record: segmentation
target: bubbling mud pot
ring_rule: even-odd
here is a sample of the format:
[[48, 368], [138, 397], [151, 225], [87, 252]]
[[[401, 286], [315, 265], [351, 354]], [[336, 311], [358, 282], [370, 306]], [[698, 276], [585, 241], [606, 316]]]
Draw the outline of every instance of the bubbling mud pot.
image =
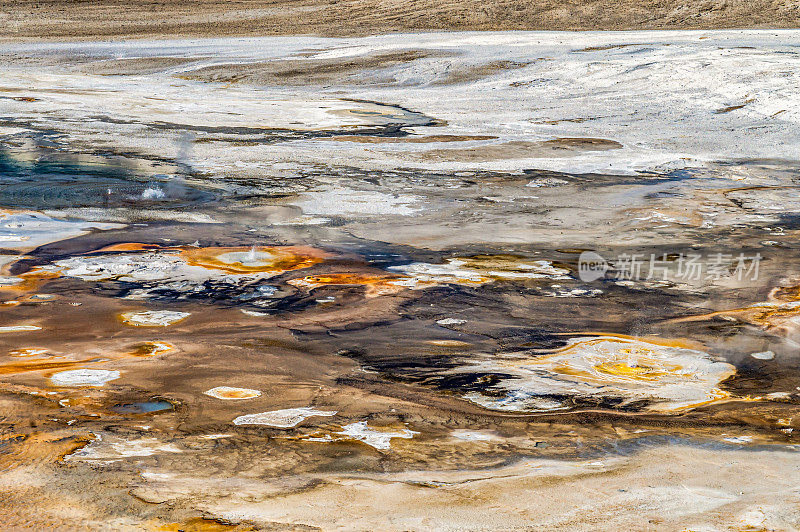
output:
[[797, 32], [704, 32], [593, 34], [518, 33], [389, 35], [346, 40], [311, 37], [63, 44], [8, 44], [0, 71], [0, 489], [3, 529], [236, 530], [381, 530], [530, 529], [565, 530], [790, 530], [799, 528], [800, 398], [800, 267], [797, 154], [799, 127]]

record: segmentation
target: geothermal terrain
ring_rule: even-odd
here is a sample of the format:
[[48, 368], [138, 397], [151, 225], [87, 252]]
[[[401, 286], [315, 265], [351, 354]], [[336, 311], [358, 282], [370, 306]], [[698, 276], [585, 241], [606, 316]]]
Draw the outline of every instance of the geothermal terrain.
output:
[[[304, 32], [303, 20], [275, 31], [270, 9], [238, 20], [242, 2], [217, 24], [211, 8], [173, 17], [174, 3], [131, 22], [121, 15], [101, 28], [90, 25], [112, 4], [75, 4], [59, 18], [32, 18], [26, 9], [58, 14], [54, 3], [10, 9], [0, 53], [0, 493], [3, 529], [176, 530], [794, 530], [800, 527], [800, 415], [800, 245], [800, 30], [711, 30], [706, 27], [732, 25], [757, 5], [733, 2], [691, 15], [620, 7], [598, 14], [601, 28], [687, 26], [697, 30], [604, 32], [460, 31], [334, 37], [266, 34]], [[519, 29], [533, 14], [523, 9], [518, 21], [491, 15], [462, 23], [428, 17], [421, 2], [356, 31], [357, 16], [330, 33], [374, 33], [402, 28]], [[792, 26], [791, 6], [766, 4], [750, 25]], [[552, 29], [585, 27], [593, 18], [570, 19], [554, 7], [541, 20]], [[299, 2], [290, 6], [317, 18], [320, 8]]]

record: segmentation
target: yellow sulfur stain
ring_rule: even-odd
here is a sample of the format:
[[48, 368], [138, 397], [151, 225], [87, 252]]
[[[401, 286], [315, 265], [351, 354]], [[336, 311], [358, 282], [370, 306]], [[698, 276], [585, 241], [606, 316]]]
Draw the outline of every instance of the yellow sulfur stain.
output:
[[241, 524], [231, 524], [212, 519], [202, 518], [193, 518], [186, 521], [159, 525], [152, 525], [151, 530], [161, 532], [243, 532], [256, 530], [253, 525]]
[[[596, 331], [587, 331], [580, 334], [587, 337], [598, 337], [601, 339], [588, 339], [585, 345], [591, 345], [600, 341], [604, 338], [615, 338], [623, 341], [642, 342], [658, 346], [675, 348], [700, 350], [703, 346], [698, 342], [683, 338], [664, 338], [653, 336], [636, 336]], [[572, 335], [572, 333], [563, 333], [562, 336], [568, 334]]]
[[158, 341], [148, 341], [134, 346], [130, 352], [131, 356], [144, 357], [151, 357], [174, 350], [174, 346], [166, 342]]
[[767, 297], [767, 301], [753, 304], [749, 306], [676, 319], [675, 322], [685, 322], [706, 321], [718, 317], [739, 321], [758, 326], [767, 331], [773, 333], [788, 335], [797, 332], [800, 327], [800, 286], [794, 285], [774, 288]]
[[265, 272], [274, 273], [306, 268], [322, 262], [330, 255], [315, 248], [303, 246], [260, 246], [251, 248], [237, 247], [222, 247], [182, 248], [179, 254], [181, 258], [191, 265], [222, 271], [233, 274], [261, 273]]
[[407, 289], [393, 282], [408, 277], [397, 275], [353, 273], [333, 273], [325, 275], [313, 275], [286, 281], [291, 285], [308, 291], [325, 286], [365, 286], [365, 297], [369, 298], [384, 295], [392, 295]]
[[151, 251], [161, 249], [161, 246], [154, 244], [149, 244], [133, 242], [129, 242], [125, 243], [119, 243], [107, 246], [90, 253], [128, 252]]
[[[648, 361], [643, 359], [638, 359], [634, 365], [622, 362], [606, 363], [597, 365], [594, 369], [598, 372], [612, 376], [647, 381], [656, 381], [661, 377], [666, 375], [670, 372], [658, 367], [657, 363]], [[673, 366], [671, 369], [677, 372], [681, 366]]]
[[17, 362], [4, 364], [0, 364], [0, 375], [6, 375], [23, 373], [33, 371], [58, 370], [72, 369], [83, 365], [100, 361], [105, 359], [64, 360], [55, 360], [49, 358], [47, 359], [29, 359], [24, 362]]
[[74, 435], [63, 437], [57, 434], [41, 432], [34, 432], [26, 434], [13, 433], [0, 436], [0, 447], [4, 448], [0, 455], [0, 470], [5, 471], [29, 465], [55, 463], [62, 461], [64, 457], [83, 447], [92, 440], [88, 435]]
[[[509, 410], [525, 410], [554, 409], [558, 405], [550, 398], [569, 396], [578, 398], [622, 400], [623, 404], [643, 400], [648, 402], [647, 409], [659, 411], [680, 411], [731, 398], [730, 394], [718, 387], [719, 383], [735, 374], [735, 367], [724, 362], [716, 361], [702, 351], [669, 345], [661, 345], [636, 338], [606, 335], [600, 337], [571, 339], [567, 346], [546, 354], [495, 359], [483, 364], [480, 368], [511, 373], [515, 378], [502, 381], [499, 387], [508, 390], [508, 397], [495, 400], [472, 394], [467, 398], [490, 408]], [[563, 408], [569, 403], [561, 403]]]
[[9, 292], [24, 295], [35, 291], [45, 282], [60, 277], [60, 274], [55, 272], [43, 271], [37, 268], [33, 269], [16, 277], [23, 280], [20, 282], [12, 285], [0, 286], [0, 292]]
[[228, 387], [226, 386], [219, 386], [203, 392], [205, 394], [219, 399], [230, 400], [250, 399], [261, 396], [261, 391], [253, 389]]
[[426, 343], [440, 347], [455, 348], [459, 348], [468, 347], [471, 345], [470, 343], [458, 340], [431, 340]]

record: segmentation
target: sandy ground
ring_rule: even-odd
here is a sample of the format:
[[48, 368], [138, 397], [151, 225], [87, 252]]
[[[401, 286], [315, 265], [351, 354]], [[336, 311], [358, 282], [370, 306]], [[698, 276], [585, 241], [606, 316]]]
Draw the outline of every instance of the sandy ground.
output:
[[556, 0], [539, 0], [532, 2], [501, 0], [478, 1], [414, 0], [312, 0], [215, 2], [202, 0], [130, 1], [103, 0], [95, 2], [68, 0], [32, 1], [3, 0], [0, 4], [0, 38], [33, 39], [75, 38], [96, 39], [116, 37], [275, 35], [308, 34], [348, 36], [415, 30], [574, 30], [757, 28], [796, 28], [800, 19], [798, 2], [777, 0], [685, 0], [677, 2], [618, 0], [591, 0], [579, 2], [564, 2]]

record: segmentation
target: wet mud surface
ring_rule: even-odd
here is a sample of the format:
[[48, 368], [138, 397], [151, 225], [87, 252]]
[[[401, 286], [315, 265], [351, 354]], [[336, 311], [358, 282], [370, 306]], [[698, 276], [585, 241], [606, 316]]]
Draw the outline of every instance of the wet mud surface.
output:
[[[711, 159], [703, 149], [667, 163], [603, 172], [596, 156], [619, 165], [667, 157], [674, 146], [637, 146], [596, 126], [521, 139], [516, 134], [452, 121], [457, 115], [411, 105], [418, 99], [327, 88], [365, 73], [385, 80], [411, 79], [408, 65], [452, 58], [441, 52], [380, 53], [346, 61], [337, 69], [336, 53], [294, 67], [295, 57], [264, 63], [259, 57], [237, 73], [229, 62], [183, 73], [187, 59], [206, 61], [208, 49], [187, 50], [183, 61], [170, 48], [145, 60], [37, 79], [48, 54], [17, 51], [4, 93], [35, 100], [0, 99], [0, 501], [4, 528], [123, 530], [534, 529], [792, 530], [797, 527], [800, 314], [797, 165], [778, 152], [740, 158], [735, 150]], [[203, 97], [218, 96], [222, 106], [189, 113], [173, 103], [141, 111], [115, 92], [186, 85], [186, 109], [203, 109]], [[453, 84], [502, 79], [510, 69], [490, 67], [441, 70], [441, 81], [408, 91], [443, 91]], [[241, 94], [264, 92], [272, 103], [251, 116]], [[580, 53], [618, 53], [625, 49], [598, 42]], [[32, 109], [40, 97], [53, 108]], [[326, 161], [326, 149], [346, 154]]]

